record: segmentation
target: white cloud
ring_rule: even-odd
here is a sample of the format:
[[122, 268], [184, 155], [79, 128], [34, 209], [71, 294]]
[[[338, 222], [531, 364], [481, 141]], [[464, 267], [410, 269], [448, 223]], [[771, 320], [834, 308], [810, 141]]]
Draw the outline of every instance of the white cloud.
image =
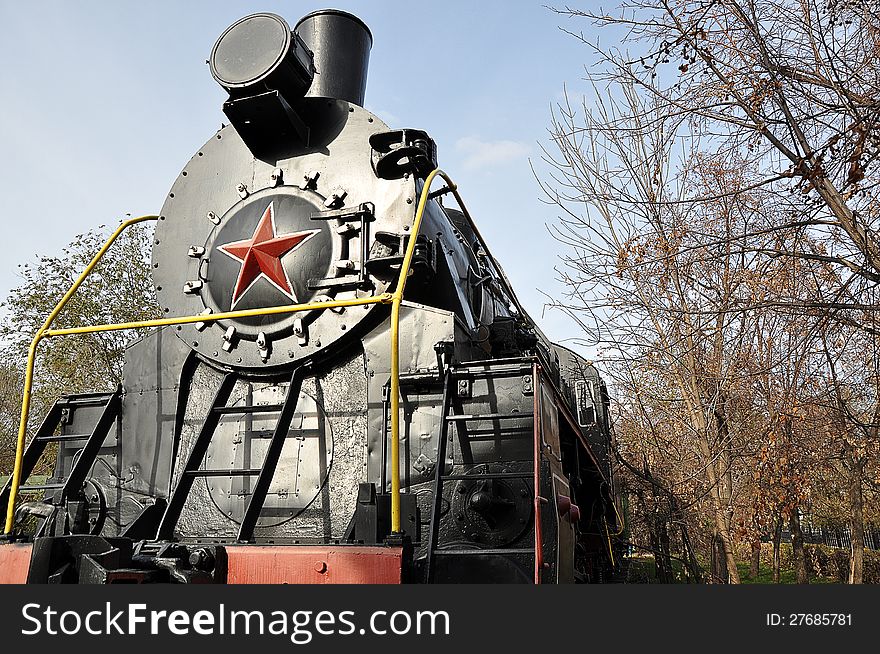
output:
[[524, 159], [531, 149], [527, 144], [520, 142], [507, 140], [485, 141], [473, 136], [469, 136], [458, 139], [455, 144], [455, 149], [464, 156], [463, 165], [464, 169], [473, 169], [497, 166], [517, 160]]

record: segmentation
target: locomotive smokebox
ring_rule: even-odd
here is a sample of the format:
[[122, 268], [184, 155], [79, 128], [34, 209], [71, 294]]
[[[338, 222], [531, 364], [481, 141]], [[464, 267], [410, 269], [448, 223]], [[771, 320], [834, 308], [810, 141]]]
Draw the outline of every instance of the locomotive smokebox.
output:
[[308, 14], [299, 21], [294, 30], [314, 55], [315, 76], [307, 95], [314, 97], [326, 97], [347, 101], [363, 107], [372, 35], [366, 24], [354, 15], [339, 10], [327, 9]]

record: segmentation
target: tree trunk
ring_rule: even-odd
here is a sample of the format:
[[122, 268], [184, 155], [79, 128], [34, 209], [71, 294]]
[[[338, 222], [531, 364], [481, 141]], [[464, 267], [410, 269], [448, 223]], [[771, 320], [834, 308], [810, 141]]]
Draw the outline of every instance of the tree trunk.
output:
[[690, 578], [693, 583], [701, 583], [702, 579], [701, 570], [690, 540], [687, 527], [682, 518], [680, 525], [682, 545], [686, 560]]
[[760, 566], [761, 544], [760, 540], [758, 538], [751, 543], [751, 554], [749, 576], [752, 581], [756, 581], [760, 572]]
[[792, 511], [789, 522], [790, 526], [792, 546], [792, 555], [797, 584], [809, 584], [809, 577], [806, 562], [803, 539], [800, 523], [800, 516], [796, 507]]
[[862, 490], [862, 465], [852, 447], [850, 445], [847, 449], [848, 489], [851, 541], [850, 566], [848, 580], [849, 584], [863, 584], [863, 576], [865, 533], [863, 497]]
[[733, 546], [726, 518], [726, 512], [720, 505], [716, 505], [715, 510], [715, 523], [717, 539], [721, 547], [721, 555], [724, 559], [724, 568], [726, 572], [726, 576], [722, 578], [724, 583], [739, 584], [740, 581], [733, 550]]
[[772, 542], [773, 544], [773, 561], [772, 568], [773, 582], [779, 584], [781, 580], [781, 576], [780, 572], [781, 566], [781, 553], [782, 521], [781, 517], [777, 522], [774, 530]]
[[668, 552], [668, 535], [664, 536], [666, 532], [665, 522], [663, 518], [655, 508], [651, 518], [650, 535], [652, 548], [654, 555], [656, 577], [660, 583], [667, 584], [672, 582], [671, 576], [670, 563]]
[[665, 575], [664, 564], [657, 529], [656, 508], [649, 508], [648, 503], [641, 491], [636, 491], [636, 496], [640, 505], [649, 542], [648, 544], [653, 556], [655, 569], [655, 578], [661, 583], [666, 583], [664, 580]]
[[670, 552], [670, 540], [668, 530], [667, 522], [665, 514], [658, 514], [658, 537], [661, 555], [663, 563], [663, 574], [662, 583], [674, 583], [674, 577]]
[[718, 532], [713, 534], [711, 544], [711, 564], [712, 574], [716, 583], [730, 583], [731, 576], [723, 538]]
[[730, 528], [732, 513], [732, 478], [730, 474], [729, 455], [729, 432], [726, 414], [726, 403], [722, 394], [715, 411], [716, 428], [718, 439], [717, 456], [711, 456], [712, 448], [708, 441], [708, 437], [704, 437], [704, 450], [710, 463], [708, 467], [709, 480], [713, 487], [713, 496], [716, 532], [722, 546], [725, 561], [724, 566], [727, 574], [724, 578], [726, 583], [739, 584], [740, 581], [733, 548], [733, 541], [730, 534]]

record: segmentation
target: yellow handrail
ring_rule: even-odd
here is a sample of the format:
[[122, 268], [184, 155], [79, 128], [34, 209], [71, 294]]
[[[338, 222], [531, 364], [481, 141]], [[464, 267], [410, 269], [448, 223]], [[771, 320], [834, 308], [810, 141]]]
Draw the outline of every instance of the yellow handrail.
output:
[[158, 220], [159, 216], [153, 215], [147, 215], [129, 219], [123, 222], [114, 232], [93, 258], [68, 291], [61, 299], [36, 333], [30, 345], [27, 360], [20, 421], [16, 444], [16, 453], [6, 517], [4, 533], [8, 534], [12, 532], [15, 501], [19, 488], [27, 424], [29, 416], [35, 358], [37, 345], [46, 335], [48, 328], [102, 258], [106, 252], [124, 230], [133, 225], [141, 222]]
[[439, 168], [429, 174], [424, 183], [394, 293], [358, 299], [336, 300], [198, 315], [51, 330], [49, 327], [120, 234], [130, 226], [145, 221], [159, 219], [154, 215], [142, 216], [124, 221], [109, 238], [52, 312], [37, 332], [29, 348], [15, 461], [6, 518], [4, 533], [12, 533], [15, 503], [19, 488], [27, 423], [30, 408], [36, 350], [41, 339], [58, 336], [166, 326], [306, 311], [373, 304], [391, 304], [391, 449], [392, 468], [391, 483], [392, 532], [401, 533], [399, 438], [399, 315], [404, 290], [414, 255], [416, 242], [433, 181], [439, 176], [445, 180], [464, 214], [468, 213], [463, 201], [450, 177]]
[[[467, 211], [455, 185], [447, 174], [439, 168], [431, 172], [425, 179], [404, 258], [395, 290], [392, 297], [391, 328], [391, 382], [390, 386], [391, 408], [391, 441], [390, 456], [392, 463], [391, 488], [391, 511], [392, 533], [401, 533], [400, 484], [400, 471], [399, 450], [400, 436], [399, 413], [399, 316], [402, 299], [425, 209], [430, 196], [430, 187], [438, 175], [444, 179], [463, 212], [467, 215]], [[442, 467], [443, 461], [436, 464]]]
[[43, 337], [63, 336], [78, 334], [158, 327], [205, 322], [213, 322], [232, 319], [273, 315], [296, 312], [373, 304], [388, 304], [392, 302], [392, 293], [384, 293], [379, 295], [363, 298], [340, 300], [332, 300], [317, 302], [224, 312], [138, 321], [69, 328], [45, 331]]

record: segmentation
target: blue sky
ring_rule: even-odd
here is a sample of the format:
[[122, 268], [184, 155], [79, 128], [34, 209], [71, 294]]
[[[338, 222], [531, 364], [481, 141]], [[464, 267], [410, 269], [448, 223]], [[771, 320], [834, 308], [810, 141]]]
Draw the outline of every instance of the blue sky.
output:
[[365, 104], [393, 127], [424, 128], [437, 141], [441, 166], [455, 178], [490, 247], [507, 272], [527, 309], [555, 341], [579, 336], [576, 325], [555, 311], [543, 315], [544, 293], [559, 295], [554, 269], [561, 249], [544, 226], [557, 218], [553, 208], [541, 203], [529, 160], [540, 169], [541, 145], [547, 145], [551, 103], [559, 101], [564, 84], [572, 91], [582, 90], [583, 66], [591, 56], [587, 48], [559, 30], [560, 25], [588, 31], [588, 23], [573, 23], [532, 1], [450, 1], [443, 3], [340, 0], [331, 5], [290, 0], [113, 2], [45, 0], [32, 2], [0, 0], [0, 20], [5, 32], [0, 44], [0, 181], [0, 219], [6, 231], [0, 242], [0, 297], [17, 284], [16, 266], [41, 254], [56, 254], [74, 235], [101, 224], [114, 225], [127, 213], [135, 215], [157, 212], [171, 184], [191, 155], [225, 120], [220, 107], [226, 95], [212, 79], [205, 61], [217, 36], [237, 18], [258, 11], [275, 11], [293, 24], [305, 13], [329, 6], [351, 11], [368, 23], [374, 36]]

